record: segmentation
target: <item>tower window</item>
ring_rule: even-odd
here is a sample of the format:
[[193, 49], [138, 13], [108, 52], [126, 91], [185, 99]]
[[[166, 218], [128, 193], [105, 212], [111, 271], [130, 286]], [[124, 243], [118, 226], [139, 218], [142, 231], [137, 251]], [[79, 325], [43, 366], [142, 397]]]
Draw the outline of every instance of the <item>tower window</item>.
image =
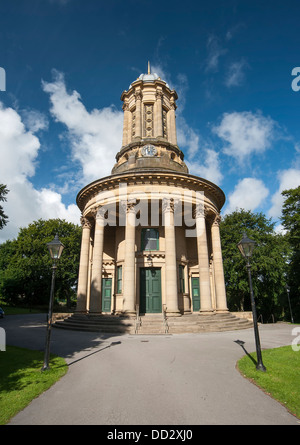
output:
[[148, 229], [142, 229], [141, 250], [159, 250], [159, 233], [158, 229], [150, 228], [146, 228]]

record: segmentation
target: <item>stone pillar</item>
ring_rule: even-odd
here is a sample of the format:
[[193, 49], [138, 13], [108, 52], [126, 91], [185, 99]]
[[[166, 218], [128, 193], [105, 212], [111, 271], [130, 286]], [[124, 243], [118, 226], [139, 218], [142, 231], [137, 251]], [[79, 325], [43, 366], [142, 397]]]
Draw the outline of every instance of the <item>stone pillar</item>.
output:
[[216, 298], [216, 308], [217, 312], [228, 312], [226, 296], [226, 292], [223, 266], [221, 245], [220, 234], [219, 226], [221, 219], [220, 215], [217, 215], [214, 220], [212, 224], [211, 231], [212, 242], [213, 256], [214, 276], [215, 280]]
[[80, 257], [79, 273], [78, 280], [77, 299], [77, 303], [76, 312], [86, 313], [87, 309], [87, 293], [89, 265], [89, 258], [90, 240], [91, 222], [85, 217], [81, 217], [82, 231], [82, 235]]
[[154, 136], [157, 137], [162, 137], [163, 135], [163, 131], [162, 112], [162, 99], [163, 95], [162, 91], [157, 91], [156, 94], [156, 104], [155, 123], [155, 132]]
[[179, 316], [180, 312], [178, 306], [178, 286], [177, 273], [176, 248], [174, 218], [174, 199], [164, 198], [162, 202], [162, 210], [164, 214], [165, 240], [165, 288], [166, 300], [167, 314], [171, 316]]
[[127, 103], [124, 103], [123, 106], [124, 115], [123, 130], [123, 135], [122, 146], [126, 146], [130, 141], [129, 135], [130, 133], [129, 120], [130, 114], [129, 107]]
[[137, 138], [141, 138], [142, 136], [142, 108], [141, 110], [142, 93], [139, 91], [138, 90], [135, 94], [136, 103], [135, 122], [135, 137]]
[[197, 244], [198, 252], [199, 282], [200, 292], [200, 312], [204, 314], [208, 314], [213, 311], [212, 304], [211, 292], [210, 279], [210, 274], [208, 252], [206, 229], [205, 218], [205, 211], [203, 203], [196, 205], [196, 215], [195, 213], [196, 221]]
[[172, 144], [177, 145], [176, 125], [176, 119], [175, 112], [176, 106], [175, 102], [172, 102], [171, 104], [171, 108], [168, 113], [169, 115], [169, 129], [168, 127], [169, 140]]
[[136, 301], [135, 266], [135, 221], [136, 215], [135, 202], [127, 202], [126, 205], [126, 216], [125, 239], [125, 248], [124, 271], [124, 278], [123, 297], [124, 301], [123, 308], [124, 312], [128, 314], [135, 314], [136, 310], [135, 305]]
[[105, 220], [104, 215], [105, 211], [100, 206], [95, 213], [95, 223], [94, 244], [93, 253], [92, 276], [91, 280], [90, 303], [89, 312], [92, 314], [97, 314], [101, 313], [102, 309], [102, 297], [101, 293], [102, 289], [102, 272], [103, 256], [104, 236]]

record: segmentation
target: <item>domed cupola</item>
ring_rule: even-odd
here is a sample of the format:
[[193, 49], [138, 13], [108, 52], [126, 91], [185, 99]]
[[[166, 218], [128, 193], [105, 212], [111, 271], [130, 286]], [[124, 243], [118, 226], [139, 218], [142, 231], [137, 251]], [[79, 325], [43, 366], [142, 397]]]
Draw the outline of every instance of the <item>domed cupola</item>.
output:
[[116, 163], [112, 170], [112, 174], [119, 174], [127, 171], [144, 170], [159, 170], [174, 171], [184, 173], [188, 173], [188, 169], [184, 161], [184, 155], [177, 145], [176, 125], [175, 116], [177, 94], [175, 90], [171, 90], [168, 84], [164, 81], [155, 73], [151, 73], [150, 65], [148, 62], [148, 73], [140, 75], [137, 80], [132, 83], [127, 91], [123, 92], [121, 98], [123, 102], [124, 119], [123, 128], [123, 141], [121, 150], [116, 156]]

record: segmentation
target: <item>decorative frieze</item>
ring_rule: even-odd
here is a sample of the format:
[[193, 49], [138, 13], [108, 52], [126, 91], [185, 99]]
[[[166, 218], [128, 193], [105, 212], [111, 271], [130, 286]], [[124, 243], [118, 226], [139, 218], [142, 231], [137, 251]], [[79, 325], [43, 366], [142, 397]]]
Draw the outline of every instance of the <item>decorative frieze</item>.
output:
[[154, 136], [153, 129], [153, 104], [144, 104], [144, 129], [143, 133], [144, 137], [152, 137]]

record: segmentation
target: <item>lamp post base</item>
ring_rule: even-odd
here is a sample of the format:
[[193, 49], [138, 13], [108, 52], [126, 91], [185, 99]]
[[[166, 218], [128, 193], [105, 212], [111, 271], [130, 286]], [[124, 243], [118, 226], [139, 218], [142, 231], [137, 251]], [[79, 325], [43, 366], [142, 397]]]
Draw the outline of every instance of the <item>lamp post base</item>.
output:
[[265, 367], [262, 363], [258, 363], [256, 367], [257, 370], [264, 372], [266, 372], [266, 368]]

